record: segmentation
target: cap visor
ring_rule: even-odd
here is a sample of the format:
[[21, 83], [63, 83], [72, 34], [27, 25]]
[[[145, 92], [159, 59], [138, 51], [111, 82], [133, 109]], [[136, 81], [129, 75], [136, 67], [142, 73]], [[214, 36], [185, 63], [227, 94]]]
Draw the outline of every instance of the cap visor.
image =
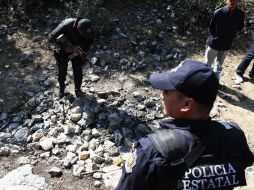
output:
[[175, 90], [175, 88], [171, 81], [170, 80], [170, 76], [169, 78], [170, 73], [153, 73], [152, 75], [151, 73], [149, 80], [152, 86], [158, 89], [163, 90]]

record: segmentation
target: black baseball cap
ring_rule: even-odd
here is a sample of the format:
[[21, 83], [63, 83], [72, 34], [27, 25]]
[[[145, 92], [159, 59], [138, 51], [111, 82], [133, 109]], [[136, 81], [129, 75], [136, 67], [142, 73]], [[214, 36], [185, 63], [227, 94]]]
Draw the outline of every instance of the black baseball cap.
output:
[[78, 25], [77, 25], [82, 32], [84, 33], [88, 33], [89, 31], [88, 30], [92, 28], [92, 24], [93, 24], [91, 20], [87, 19], [82, 19], [78, 21]]
[[193, 98], [196, 101], [202, 104], [207, 105], [213, 105], [216, 98], [219, 87], [219, 82], [215, 74], [211, 68], [207, 65], [201, 62], [192, 60], [185, 60], [180, 63], [177, 67], [168, 72], [156, 73], [151, 74], [149, 81], [155, 88], [162, 90], [177, 90], [189, 97]]

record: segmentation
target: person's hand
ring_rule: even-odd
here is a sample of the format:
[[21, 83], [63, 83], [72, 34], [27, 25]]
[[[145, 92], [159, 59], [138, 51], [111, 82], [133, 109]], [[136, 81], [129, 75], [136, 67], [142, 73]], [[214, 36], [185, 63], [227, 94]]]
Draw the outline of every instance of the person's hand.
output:
[[69, 47], [65, 47], [64, 51], [67, 53], [73, 53], [74, 51], [74, 49]]

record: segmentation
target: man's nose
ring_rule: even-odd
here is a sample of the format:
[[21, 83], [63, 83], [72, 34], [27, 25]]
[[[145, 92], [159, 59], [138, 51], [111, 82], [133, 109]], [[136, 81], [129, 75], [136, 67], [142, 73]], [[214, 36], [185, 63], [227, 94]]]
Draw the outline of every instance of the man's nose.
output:
[[161, 90], [160, 95], [160, 99], [163, 100], [164, 100], [163, 90], [162, 92]]

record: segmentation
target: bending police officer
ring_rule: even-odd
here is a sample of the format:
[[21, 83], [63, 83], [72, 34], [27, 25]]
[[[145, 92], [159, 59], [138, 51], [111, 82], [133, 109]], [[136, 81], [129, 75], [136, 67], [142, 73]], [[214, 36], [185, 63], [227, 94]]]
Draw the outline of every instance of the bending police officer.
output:
[[165, 115], [171, 117], [160, 121], [160, 129], [156, 130], [145, 138], [139, 139], [137, 146], [132, 155], [126, 162], [122, 168], [122, 175], [116, 190], [130, 190], [143, 189], [147, 190], [194, 189], [232, 189], [237, 186], [246, 185], [244, 170], [248, 166], [253, 165], [254, 157], [248, 146], [244, 133], [237, 124], [211, 120], [209, 113], [216, 98], [219, 86], [219, 82], [215, 74], [210, 67], [203, 63], [191, 60], [185, 60], [177, 67], [169, 72], [159, 73], [155, 73], [151, 75], [149, 80], [154, 87], [161, 90], [160, 95]]
[[54, 50], [54, 56], [56, 60], [58, 68], [59, 95], [60, 99], [65, 95], [64, 90], [65, 92], [65, 82], [67, 73], [68, 63], [71, 59], [74, 78], [75, 89], [75, 93], [77, 97], [81, 96], [83, 94], [81, 90], [82, 80], [83, 76], [82, 67], [85, 63], [85, 53], [91, 45], [94, 39], [94, 32], [91, 20], [80, 18], [69, 18], [62, 21], [54, 30], [50, 35], [50, 41], [54, 42], [58, 45], [59, 49]]

